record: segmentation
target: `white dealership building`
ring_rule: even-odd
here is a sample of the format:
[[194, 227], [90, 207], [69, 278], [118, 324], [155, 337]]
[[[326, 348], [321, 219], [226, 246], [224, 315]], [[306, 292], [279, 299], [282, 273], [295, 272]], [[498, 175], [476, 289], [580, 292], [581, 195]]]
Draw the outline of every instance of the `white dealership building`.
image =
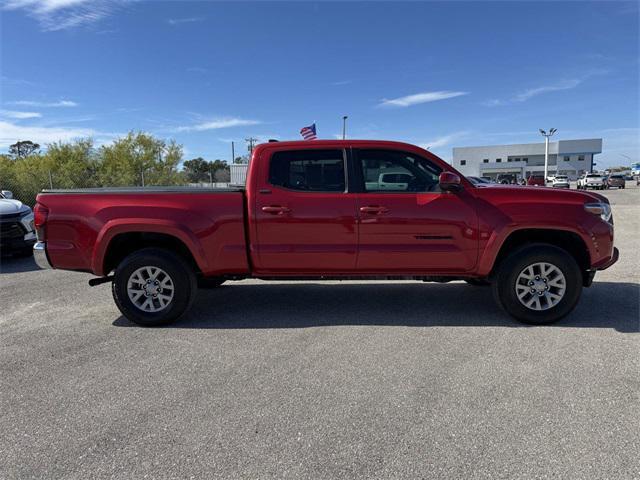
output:
[[[453, 166], [466, 176], [489, 177], [494, 179], [500, 175], [510, 175], [520, 178], [526, 178], [532, 174], [544, 175], [545, 142], [540, 143], [465, 147], [459, 147], [453, 148]], [[602, 139], [582, 139], [578, 140], [561, 140], [549, 143], [549, 164], [548, 171], [550, 176], [561, 175], [566, 175], [574, 180], [584, 173], [594, 170], [594, 156], [602, 151]]]

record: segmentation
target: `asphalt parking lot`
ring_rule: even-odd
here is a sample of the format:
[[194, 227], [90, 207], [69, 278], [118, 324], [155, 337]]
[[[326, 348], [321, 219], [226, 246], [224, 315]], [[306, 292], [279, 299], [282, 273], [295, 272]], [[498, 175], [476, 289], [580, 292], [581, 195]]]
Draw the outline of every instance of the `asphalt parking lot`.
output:
[[112, 300], [109, 285], [89, 288], [87, 274], [38, 270], [31, 259], [2, 259], [0, 279], [0, 478], [636, 478], [640, 478], [640, 250], [640, 188], [603, 192], [612, 200], [620, 262], [597, 276], [593, 287], [585, 290], [577, 310], [555, 326], [529, 327], [515, 323], [495, 307], [489, 290], [457, 282], [449, 284], [339, 282], [269, 283], [249, 281], [231, 283], [216, 290], [202, 291], [187, 319], [169, 328], [141, 329], [121, 317]]

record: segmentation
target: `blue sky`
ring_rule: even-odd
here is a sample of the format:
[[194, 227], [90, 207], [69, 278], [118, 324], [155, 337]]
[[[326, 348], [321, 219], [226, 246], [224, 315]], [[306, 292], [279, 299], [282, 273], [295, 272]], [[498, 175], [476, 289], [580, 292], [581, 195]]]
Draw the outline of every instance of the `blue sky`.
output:
[[639, 160], [639, 18], [637, 2], [462, 2], [354, 3], [305, 2], [291, 3], [47, 0], [4, 0], [2, 10], [0, 152], [19, 137], [43, 143], [89, 135], [102, 144], [130, 130], [142, 130], [184, 144], [186, 157], [230, 158], [230, 140], [237, 141], [237, 151], [245, 152], [245, 137], [299, 139], [300, 127], [316, 122], [320, 138], [333, 138], [341, 133], [342, 115], [348, 115], [349, 138], [395, 139], [423, 145], [448, 160], [453, 146], [541, 141], [538, 128], [558, 128], [557, 139], [602, 137], [605, 142], [599, 165], [629, 164], [624, 155]]

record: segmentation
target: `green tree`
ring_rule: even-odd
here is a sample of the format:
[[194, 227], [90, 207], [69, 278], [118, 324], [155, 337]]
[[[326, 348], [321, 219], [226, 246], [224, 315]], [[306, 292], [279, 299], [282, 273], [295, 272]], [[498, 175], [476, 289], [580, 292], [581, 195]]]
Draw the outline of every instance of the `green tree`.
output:
[[207, 161], [200, 157], [199, 157], [183, 162], [183, 170], [188, 181], [192, 183], [208, 182], [213, 181], [229, 181], [227, 180], [219, 180], [219, 178], [226, 178], [226, 176], [223, 172], [229, 172], [229, 168], [226, 161], [217, 159], [213, 161]]
[[27, 157], [35, 153], [37, 153], [40, 148], [40, 145], [29, 140], [19, 141], [9, 146], [9, 150], [10, 154], [17, 158], [22, 158]]
[[148, 134], [130, 132], [127, 136], [101, 148], [98, 170], [98, 177], [102, 185], [115, 186], [156, 185], [175, 185], [184, 183], [184, 178], [178, 170], [178, 166], [182, 160], [182, 146], [171, 140], [169, 144]]
[[59, 142], [48, 145], [46, 154], [43, 157], [45, 167], [51, 175], [51, 183], [54, 188], [87, 188], [101, 186], [97, 175], [98, 163], [92, 139], [82, 139], [67, 143]]
[[27, 157], [17, 159], [12, 161], [13, 184], [10, 189], [13, 191], [15, 197], [28, 205], [33, 206], [37, 195], [42, 189], [49, 188], [49, 182], [48, 165], [43, 155], [33, 154]]
[[208, 177], [211, 165], [209, 161], [204, 160], [201, 156], [193, 159], [183, 162], [183, 169], [189, 182], [194, 183], [204, 181], [204, 179]]

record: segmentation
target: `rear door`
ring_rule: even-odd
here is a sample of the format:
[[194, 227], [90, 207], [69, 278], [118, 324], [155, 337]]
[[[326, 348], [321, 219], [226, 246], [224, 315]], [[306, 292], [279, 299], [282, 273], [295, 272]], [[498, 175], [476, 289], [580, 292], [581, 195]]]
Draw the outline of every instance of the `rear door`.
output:
[[[357, 201], [359, 228], [359, 249], [357, 265], [358, 272], [383, 273], [414, 273], [463, 272], [472, 270], [477, 261], [478, 231], [478, 221], [472, 196], [464, 191], [453, 193], [440, 191], [438, 179], [442, 169], [434, 163], [413, 153], [387, 149], [354, 149], [355, 168], [361, 181]], [[386, 182], [387, 176], [392, 180], [402, 180], [394, 182]]]
[[339, 148], [311, 148], [305, 149], [276, 151], [270, 154], [266, 167], [259, 180], [256, 198], [256, 209], [257, 263], [254, 267], [258, 273], [288, 273], [306, 275], [322, 273], [354, 272], [357, 250], [356, 211], [356, 195], [347, 193], [346, 151]]

